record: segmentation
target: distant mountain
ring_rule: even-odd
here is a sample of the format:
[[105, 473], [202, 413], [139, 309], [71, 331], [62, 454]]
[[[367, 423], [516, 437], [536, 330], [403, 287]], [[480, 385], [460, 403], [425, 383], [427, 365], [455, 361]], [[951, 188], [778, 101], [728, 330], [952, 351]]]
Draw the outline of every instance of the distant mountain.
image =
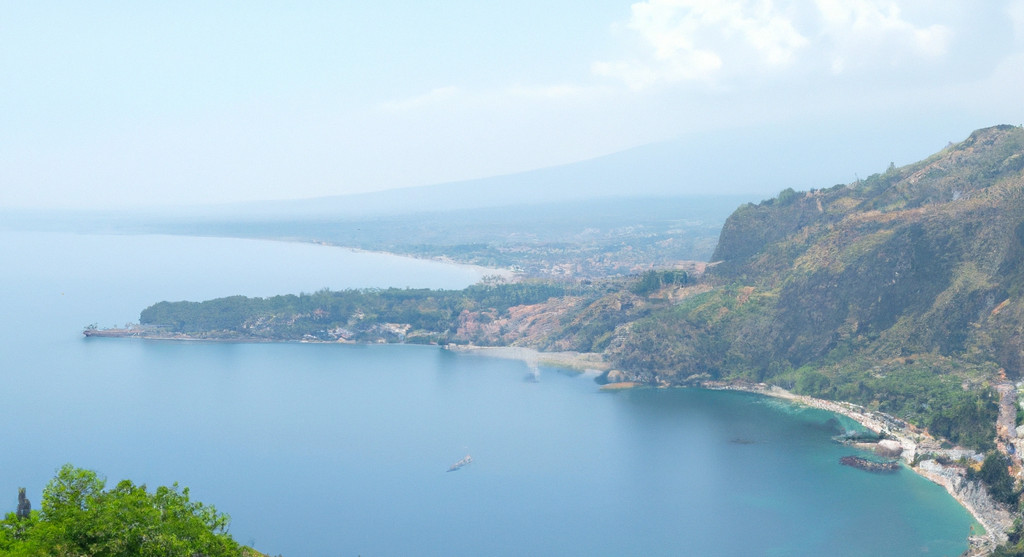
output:
[[848, 182], [895, 161], [912, 161], [945, 144], [941, 139], [929, 148], [896, 131], [883, 131], [867, 125], [857, 129], [839, 129], [822, 124], [815, 126], [764, 126], [694, 134], [674, 140], [647, 145], [586, 161], [501, 176], [369, 193], [300, 200], [268, 201], [201, 208], [200, 213], [221, 216], [227, 214], [261, 218], [291, 218], [298, 216], [346, 218], [520, 205], [535, 205], [617, 197], [670, 197], [743, 196], [754, 202], [773, 196], [785, 188], [804, 189]]

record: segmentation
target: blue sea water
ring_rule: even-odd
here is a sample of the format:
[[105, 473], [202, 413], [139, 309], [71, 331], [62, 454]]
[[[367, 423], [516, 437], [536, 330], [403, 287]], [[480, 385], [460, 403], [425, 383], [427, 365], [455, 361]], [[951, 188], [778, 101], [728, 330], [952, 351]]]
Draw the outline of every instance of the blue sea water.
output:
[[[906, 471], [876, 476], [837, 463], [850, 449], [831, 444], [830, 414], [748, 394], [694, 390], [600, 391], [591, 377], [542, 367], [539, 383], [525, 380], [528, 368], [519, 362], [448, 352], [429, 346], [209, 343], [82, 338], [80, 329], [90, 323], [108, 326], [137, 320], [140, 309], [159, 300], [200, 299], [241, 293], [257, 296], [362, 286], [462, 287], [480, 278], [482, 270], [316, 246], [245, 240], [151, 236], [101, 236], [0, 231], [0, 276], [4, 318], [0, 324], [3, 448], [0, 452], [0, 507], [14, 508], [19, 485], [36, 504], [45, 484], [65, 461], [99, 471], [114, 482], [125, 477], [154, 486], [176, 481], [191, 488], [193, 496], [230, 514], [235, 538], [268, 553], [292, 557], [328, 555], [807, 555], [960, 555], [973, 520], [943, 489]], [[468, 453], [474, 462], [454, 473], [445, 470]]]

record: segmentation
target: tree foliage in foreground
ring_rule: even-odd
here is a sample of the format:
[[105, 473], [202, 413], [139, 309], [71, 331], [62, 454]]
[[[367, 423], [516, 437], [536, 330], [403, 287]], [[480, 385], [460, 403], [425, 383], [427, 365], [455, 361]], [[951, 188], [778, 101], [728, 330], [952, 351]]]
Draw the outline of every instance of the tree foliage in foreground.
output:
[[173, 556], [192, 557], [198, 555], [209, 557], [242, 556], [244, 550], [228, 533], [229, 516], [218, 512], [213, 506], [190, 500], [188, 488], [162, 486], [150, 493], [145, 486], [125, 480], [106, 490], [105, 481], [92, 471], [64, 465], [43, 491], [41, 510], [32, 512], [28, 518], [18, 518], [15, 513], [9, 513], [0, 523], [0, 554], [12, 556], [65, 556], [124, 557]]

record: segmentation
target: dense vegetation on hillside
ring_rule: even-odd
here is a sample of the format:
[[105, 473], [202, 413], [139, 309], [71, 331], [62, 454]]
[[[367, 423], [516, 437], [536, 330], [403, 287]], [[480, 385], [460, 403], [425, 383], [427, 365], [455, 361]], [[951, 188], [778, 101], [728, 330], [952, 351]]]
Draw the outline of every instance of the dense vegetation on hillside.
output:
[[64, 465], [44, 489], [41, 510], [29, 512], [30, 504], [24, 499], [18, 513], [9, 513], [0, 523], [0, 554], [8, 556], [42, 557], [79, 556], [83, 555], [116, 557], [175, 556], [239, 557], [258, 554], [242, 547], [227, 533], [229, 518], [212, 507], [190, 499], [188, 488], [179, 489], [177, 485], [158, 488], [152, 492], [126, 479], [108, 490], [104, 481], [95, 472]]
[[477, 320], [492, 321], [507, 313], [510, 307], [541, 303], [551, 298], [567, 296], [573, 288], [565, 283], [525, 282], [475, 285], [460, 291], [420, 289], [368, 289], [336, 291], [322, 290], [312, 294], [286, 295], [263, 298], [236, 296], [200, 302], [161, 302], [143, 310], [140, 316], [141, 324], [170, 332], [225, 339], [234, 338], [277, 340], [332, 340], [443, 343], [454, 341], [493, 344], [487, 338], [471, 333], [464, 325], [470, 314]]
[[785, 191], [776, 199], [740, 207], [726, 222], [713, 259], [720, 262], [705, 277], [716, 289], [638, 321], [610, 347], [609, 355], [617, 365], [647, 380], [684, 381], [693, 374], [771, 382], [808, 394], [863, 403], [911, 419], [952, 440], [976, 447], [991, 447], [996, 409], [992, 385], [1001, 367], [1010, 378], [1022, 377], [1024, 314], [1024, 129], [1003, 126], [977, 131], [967, 139], [922, 162], [890, 170], [856, 183], [803, 193]]

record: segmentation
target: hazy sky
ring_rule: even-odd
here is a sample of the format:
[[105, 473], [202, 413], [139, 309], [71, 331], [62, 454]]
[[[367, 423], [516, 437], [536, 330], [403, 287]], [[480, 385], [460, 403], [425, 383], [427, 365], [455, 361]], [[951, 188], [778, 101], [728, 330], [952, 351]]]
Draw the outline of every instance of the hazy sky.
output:
[[1024, 0], [971, 2], [938, 0], [650, 0], [643, 2], [609, 0], [229, 2], [193, 2], [0, 0], [0, 208], [49, 206], [97, 208], [325, 196], [488, 176], [576, 161], [651, 142], [714, 130], [778, 124], [792, 129], [826, 122], [841, 136], [845, 126], [876, 126], [878, 135], [898, 129], [927, 154], [981, 126], [1024, 123]]

